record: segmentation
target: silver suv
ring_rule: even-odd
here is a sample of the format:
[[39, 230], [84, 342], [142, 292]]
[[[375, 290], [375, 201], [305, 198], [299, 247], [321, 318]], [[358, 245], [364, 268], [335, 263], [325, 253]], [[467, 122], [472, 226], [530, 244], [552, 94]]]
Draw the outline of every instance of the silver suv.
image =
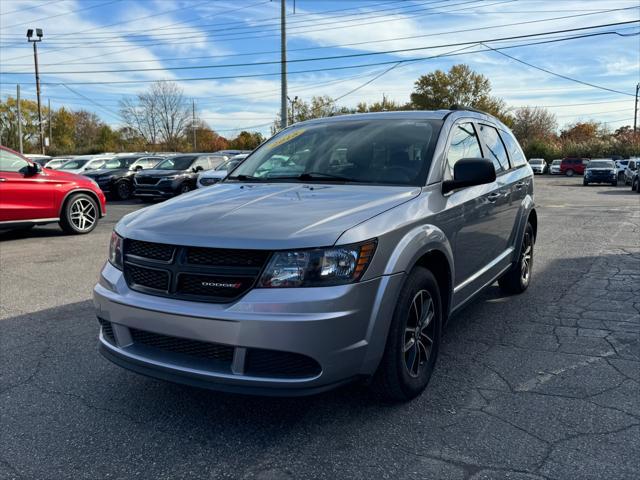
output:
[[127, 215], [117, 224], [111, 238], [110, 253], [93, 294], [100, 326], [99, 347], [106, 358], [130, 370], [163, 379], [232, 392], [291, 395], [319, 392], [356, 379], [366, 379], [379, 392], [390, 399], [405, 400], [420, 394], [432, 375], [446, 320], [494, 280], [508, 293], [523, 292], [530, 283], [537, 219], [533, 197], [533, 173], [512, 133], [498, 119], [469, 109], [353, 115], [314, 120], [294, 125], [265, 142], [221, 183]]

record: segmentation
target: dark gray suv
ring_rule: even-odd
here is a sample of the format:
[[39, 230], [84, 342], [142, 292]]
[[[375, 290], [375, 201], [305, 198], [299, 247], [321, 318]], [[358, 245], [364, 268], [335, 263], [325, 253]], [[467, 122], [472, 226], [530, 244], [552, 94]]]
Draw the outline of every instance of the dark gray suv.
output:
[[498, 119], [475, 110], [438, 110], [354, 115], [307, 121], [284, 130], [259, 147], [221, 183], [133, 213], [120, 220], [112, 235], [109, 257], [93, 293], [100, 328], [99, 349], [110, 360], [133, 371], [163, 379], [232, 392], [289, 395], [311, 394], [357, 379], [367, 379], [378, 392], [391, 399], [407, 400], [423, 392], [433, 371], [445, 321], [483, 289], [497, 280], [504, 291], [518, 294], [529, 286], [537, 227], [532, 171], [512, 133]]

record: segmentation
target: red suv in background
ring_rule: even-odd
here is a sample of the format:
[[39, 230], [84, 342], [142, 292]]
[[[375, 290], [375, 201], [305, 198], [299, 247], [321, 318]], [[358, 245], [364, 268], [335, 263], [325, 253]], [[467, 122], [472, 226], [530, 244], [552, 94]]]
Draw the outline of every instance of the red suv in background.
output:
[[0, 229], [18, 228], [57, 222], [65, 232], [75, 234], [89, 233], [95, 228], [99, 220], [106, 212], [105, 196], [95, 182], [85, 177], [58, 170], [43, 169], [38, 165], [6, 147], [0, 146]]
[[583, 176], [586, 165], [589, 161], [589, 159], [583, 158], [566, 158], [561, 161], [560, 168], [560, 173], [567, 176], [572, 176], [575, 174], [579, 174]]

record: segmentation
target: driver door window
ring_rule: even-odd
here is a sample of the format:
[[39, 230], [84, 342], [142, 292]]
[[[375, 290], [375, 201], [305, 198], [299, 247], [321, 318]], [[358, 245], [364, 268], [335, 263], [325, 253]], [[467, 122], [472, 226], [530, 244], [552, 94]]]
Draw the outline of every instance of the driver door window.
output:
[[4, 150], [0, 150], [0, 171], [7, 172], [26, 173], [29, 163], [23, 159], [18, 156]]
[[473, 124], [469, 122], [456, 125], [453, 129], [450, 145], [447, 153], [448, 177], [453, 179], [453, 169], [456, 162], [464, 158], [483, 158], [482, 152], [476, 131]]

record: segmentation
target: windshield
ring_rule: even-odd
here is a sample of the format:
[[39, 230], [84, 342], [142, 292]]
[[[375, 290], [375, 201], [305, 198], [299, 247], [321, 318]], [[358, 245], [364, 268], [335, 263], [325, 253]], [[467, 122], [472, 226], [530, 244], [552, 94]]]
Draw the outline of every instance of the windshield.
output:
[[593, 161], [589, 162], [588, 167], [589, 169], [598, 168], [611, 168], [611, 169], [615, 168], [615, 164], [611, 161]]
[[78, 169], [84, 167], [85, 165], [89, 160], [90, 159], [86, 159], [82, 160], [72, 160], [68, 161], [61, 166], [60, 169], [63, 170], [67, 170]]
[[363, 183], [406, 185], [424, 185], [441, 122], [437, 120], [389, 119], [369, 120], [344, 120], [306, 125], [286, 129], [265, 143], [234, 170], [232, 179], [255, 181], [271, 181], [280, 179], [290, 181], [333, 181]]
[[542, 164], [543, 162], [543, 160], [541, 159], [532, 159], [528, 162], [531, 164]]
[[185, 170], [189, 168], [193, 162], [197, 157], [193, 156], [179, 156], [166, 159], [153, 168], [155, 169], [164, 170]]
[[552, 163], [552, 165], [559, 165], [561, 164], [561, 160], [554, 160]]

